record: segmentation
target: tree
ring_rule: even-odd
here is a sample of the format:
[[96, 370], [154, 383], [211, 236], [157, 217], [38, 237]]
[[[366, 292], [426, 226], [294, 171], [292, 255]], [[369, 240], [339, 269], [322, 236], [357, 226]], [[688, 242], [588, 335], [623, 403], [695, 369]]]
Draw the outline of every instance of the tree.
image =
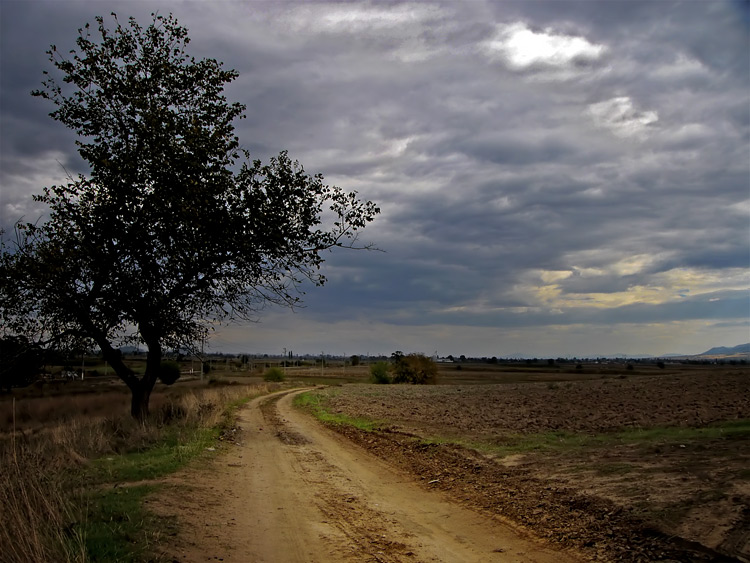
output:
[[[358, 244], [358, 233], [380, 212], [373, 202], [359, 200], [357, 194], [324, 184], [322, 175], [310, 175], [284, 151], [264, 165], [241, 149], [232, 123], [244, 115], [245, 105], [227, 102], [223, 88], [239, 75], [213, 59], [196, 60], [187, 55], [188, 35], [173, 16], [154, 15], [145, 30], [132, 18], [123, 26], [114, 13], [114, 29], [108, 29], [103, 18], [97, 16], [98, 31], [79, 29], [75, 50], [65, 57], [53, 45], [47, 55], [62, 80], [49, 74], [34, 95], [50, 101], [57, 107], [49, 116], [78, 133], [77, 149], [91, 171], [34, 197], [51, 208], [46, 223], [16, 225], [16, 241], [0, 253], [0, 323], [6, 333], [31, 334], [48, 345], [77, 341], [94, 343], [132, 393], [131, 414], [141, 420], [147, 415], [150, 395], [160, 372], [163, 350], [183, 348], [193, 351], [215, 323], [254, 318], [268, 303], [293, 307], [300, 303], [303, 281], [318, 286], [326, 282], [320, 271], [324, 251], [340, 247], [371, 248]], [[115, 346], [130, 339], [147, 346], [146, 371], [139, 377], [124, 362]]]
[[370, 365], [370, 382], [378, 384], [387, 384], [391, 383], [391, 379], [389, 373], [389, 364], [384, 361], [380, 361]]
[[436, 362], [422, 354], [415, 353], [404, 355], [399, 351], [392, 355], [393, 362], [392, 367], [393, 376], [392, 381], [396, 383], [427, 384], [436, 382], [438, 370]]

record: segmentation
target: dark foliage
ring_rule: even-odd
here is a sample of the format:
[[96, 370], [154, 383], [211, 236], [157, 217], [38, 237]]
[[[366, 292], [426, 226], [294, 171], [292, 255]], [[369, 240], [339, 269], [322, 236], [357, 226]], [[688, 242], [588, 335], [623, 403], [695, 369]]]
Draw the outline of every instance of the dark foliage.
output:
[[44, 360], [44, 352], [39, 346], [32, 343], [25, 338], [20, 336], [0, 338], [0, 387], [9, 391], [14, 387], [23, 387], [31, 384], [37, 379]]
[[[90, 166], [90, 173], [46, 189], [35, 200], [50, 206], [50, 220], [41, 224], [18, 224], [15, 248], [4, 247], [0, 259], [0, 324], [8, 334], [29, 334], [48, 343], [94, 344], [132, 392], [132, 415], [145, 418], [150, 395], [160, 371], [164, 349], [194, 350], [215, 323], [236, 319], [253, 319], [267, 303], [294, 306], [300, 301], [301, 283], [323, 284], [321, 251], [338, 247], [357, 248], [357, 234], [379, 211], [376, 206], [336, 187], [325, 185], [321, 175], [310, 175], [284, 152], [264, 165], [242, 151], [232, 123], [243, 116], [245, 106], [227, 101], [222, 91], [238, 74], [212, 59], [197, 60], [187, 55], [188, 33], [174, 18], [156, 15], [145, 30], [133, 19], [109, 29], [101, 17], [95, 32], [86, 24], [76, 41], [77, 49], [65, 55], [54, 46], [47, 52], [58, 77], [48, 74], [42, 89], [32, 93], [56, 105], [50, 116], [77, 133], [79, 153]], [[148, 348], [146, 372], [140, 377], [127, 367], [115, 349], [129, 339]]]
[[179, 363], [172, 361], [165, 361], [161, 363], [159, 375], [159, 380], [166, 385], [173, 385], [180, 377], [181, 373]]
[[414, 354], [404, 355], [399, 352], [392, 356], [393, 360], [392, 369], [393, 374], [392, 381], [394, 383], [427, 384], [432, 384], [436, 382], [438, 370], [437, 364], [431, 359], [421, 354]]

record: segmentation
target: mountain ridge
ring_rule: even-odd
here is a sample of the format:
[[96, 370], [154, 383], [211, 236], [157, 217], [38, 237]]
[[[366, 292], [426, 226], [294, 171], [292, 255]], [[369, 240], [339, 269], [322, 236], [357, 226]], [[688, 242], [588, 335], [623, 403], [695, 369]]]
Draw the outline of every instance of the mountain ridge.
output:
[[750, 342], [745, 344], [741, 344], [733, 347], [727, 347], [721, 346], [712, 348], [698, 355], [699, 356], [722, 356], [745, 355], [750, 354]]
[[704, 352], [695, 354], [681, 354], [672, 353], [651, 357], [676, 360], [683, 359], [750, 359], [750, 343], [733, 346], [719, 346], [713, 347]]

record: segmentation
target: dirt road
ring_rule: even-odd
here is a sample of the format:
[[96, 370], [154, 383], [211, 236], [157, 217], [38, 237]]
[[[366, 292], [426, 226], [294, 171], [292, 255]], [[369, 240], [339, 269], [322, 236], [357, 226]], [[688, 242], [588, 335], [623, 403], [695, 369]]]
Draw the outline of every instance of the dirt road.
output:
[[554, 551], [508, 523], [483, 516], [449, 501], [437, 491], [432, 491], [331, 431], [292, 407], [293, 391], [257, 398], [240, 413], [241, 438], [228, 454], [214, 459], [206, 467], [184, 473], [152, 503], [161, 515], [177, 517], [181, 531], [168, 546], [167, 556], [180, 563], [216, 561], [248, 563], [383, 562], [577, 562], [573, 555]]

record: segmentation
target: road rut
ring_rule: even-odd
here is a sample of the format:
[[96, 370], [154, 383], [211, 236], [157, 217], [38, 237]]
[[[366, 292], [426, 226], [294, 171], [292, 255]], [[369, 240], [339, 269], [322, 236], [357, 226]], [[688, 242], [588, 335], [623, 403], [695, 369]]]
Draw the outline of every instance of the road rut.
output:
[[208, 466], [183, 473], [151, 503], [161, 515], [177, 517], [181, 531], [166, 548], [172, 561], [183, 563], [214, 561], [249, 563], [430, 562], [511, 562], [561, 563], [581, 561], [572, 554], [558, 552], [507, 522], [476, 513], [417, 483], [410, 477], [331, 431], [291, 405], [293, 396], [302, 391], [285, 391], [253, 400], [240, 414], [241, 439], [228, 453], [208, 462]]

